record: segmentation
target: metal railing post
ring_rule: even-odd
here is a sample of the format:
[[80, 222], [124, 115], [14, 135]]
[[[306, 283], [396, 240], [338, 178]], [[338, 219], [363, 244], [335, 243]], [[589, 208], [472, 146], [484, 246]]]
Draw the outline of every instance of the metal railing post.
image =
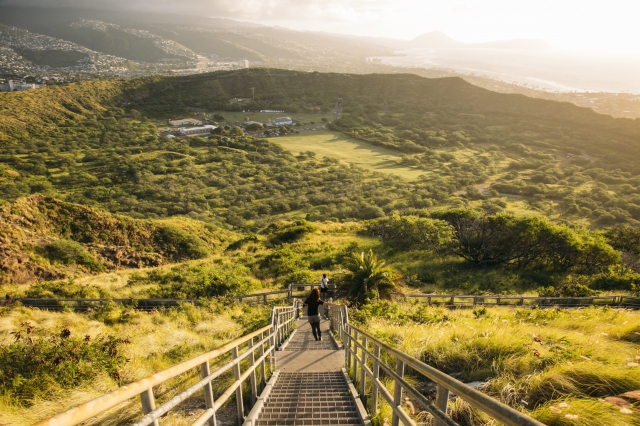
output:
[[251, 352], [248, 358], [249, 362], [249, 367], [251, 371], [250, 378], [251, 393], [251, 397], [252, 407], [256, 402], [258, 397], [257, 386], [256, 374], [255, 369], [255, 355], [254, 340], [252, 337], [248, 342], [248, 350]]
[[[207, 409], [212, 409], [214, 406], [214, 397], [212, 389], [211, 382], [208, 383], [203, 386], [204, 395], [205, 403]], [[211, 374], [210, 369], [209, 361], [208, 360], [201, 364], [201, 377], [204, 378], [208, 377]], [[210, 426], [216, 426], [215, 411], [213, 415], [206, 423]]]
[[366, 396], [365, 392], [366, 388], [366, 371], [365, 373], [366, 359], [367, 338], [364, 334], [362, 337], [362, 345], [363, 347], [361, 353], [361, 367], [360, 382], [361, 380], [360, 387], [360, 394], [363, 405], [367, 406], [366, 405]]
[[353, 364], [353, 374], [352, 379], [355, 383], [356, 382], [358, 377], [357, 372], [358, 368], [357, 355], [357, 347], [356, 343], [358, 339], [358, 332], [354, 330], [353, 334], [353, 338], [352, 340], [350, 336], [350, 343], [353, 343], [353, 347], [351, 350], [353, 361], [352, 366]]
[[[145, 415], [155, 410], [155, 402], [152, 388], [148, 388], [142, 393], [140, 395], [141, 402], [142, 406], [142, 410]], [[158, 420], [154, 420], [152, 424], [155, 426], [159, 426]]]
[[[401, 407], [402, 401], [402, 388], [401, 383], [397, 380], [395, 380], [394, 387], [394, 407]], [[398, 358], [396, 358], [396, 373], [400, 378], [404, 378], [404, 362]], [[394, 409], [392, 417], [392, 426], [399, 426], [399, 418]]]
[[[236, 396], [237, 413], [238, 421], [238, 425], [242, 426], [244, 419], [244, 411], [242, 391], [242, 383], [240, 383], [235, 392]], [[234, 377], [236, 381], [239, 381], [241, 377], [240, 364], [239, 362], [235, 364], [233, 369], [234, 373]], [[232, 357], [235, 361], [239, 357], [238, 346], [235, 346], [232, 351]]]
[[[263, 389], [266, 384], [266, 364], [264, 359], [263, 358], [264, 352], [265, 354], [264, 347], [265, 343], [263, 341], [260, 345], [259, 354], [260, 354], [260, 358], [262, 358], [261, 365], [261, 389], [262, 387]], [[264, 332], [260, 334], [259, 340], [262, 341], [264, 338]]]
[[269, 346], [269, 350], [270, 354], [269, 358], [270, 362], [270, 370], [272, 374], [275, 369], [275, 334], [276, 336], [275, 328], [274, 328], [270, 331]]
[[351, 338], [350, 331], [348, 324], [345, 324], [343, 331], [343, 346], [345, 349], [346, 362], [347, 372], [351, 373], [350, 372], [351, 364], [351, 346], [350, 342]]
[[[449, 396], [449, 391], [446, 387], [441, 384], [438, 384], [436, 393], [435, 404], [438, 409], [440, 409], [443, 413], [447, 413], [447, 409]], [[443, 422], [437, 420], [434, 422], [435, 426], [445, 426]]]
[[380, 359], [381, 350], [379, 345], [374, 342], [374, 350], [373, 371], [372, 390], [371, 409], [371, 413], [375, 414], [377, 410], [378, 400], [378, 391], [379, 393], [377, 382], [379, 378], [379, 374], [380, 368], [379, 364], [377, 360]]

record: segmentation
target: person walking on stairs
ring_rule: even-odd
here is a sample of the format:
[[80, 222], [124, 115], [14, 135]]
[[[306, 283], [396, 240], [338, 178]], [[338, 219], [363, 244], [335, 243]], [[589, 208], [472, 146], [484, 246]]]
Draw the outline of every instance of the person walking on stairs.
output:
[[326, 298], [327, 297], [328, 289], [328, 285], [329, 281], [326, 275], [327, 274], [323, 274], [322, 278], [320, 282], [320, 290], [321, 296]]
[[313, 335], [316, 341], [321, 341], [322, 339], [320, 324], [321, 319], [318, 310], [320, 305], [330, 306], [333, 304], [323, 301], [320, 297], [320, 293], [318, 289], [314, 287], [311, 292], [307, 299], [303, 303], [303, 307], [308, 307], [307, 315], [308, 317], [308, 321], [311, 326]]

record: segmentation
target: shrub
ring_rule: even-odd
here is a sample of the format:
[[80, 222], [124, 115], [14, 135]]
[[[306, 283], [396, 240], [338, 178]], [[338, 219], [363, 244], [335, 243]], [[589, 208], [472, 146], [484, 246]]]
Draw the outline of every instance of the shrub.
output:
[[206, 257], [210, 254], [206, 244], [202, 239], [183, 230], [174, 226], [163, 226], [154, 233], [153, 239], [161, 251], [173, 260], [177, 261], [185, 259], [198, 259]]
[[271, 229], [276, 228], [270, 242], [274, 244], [280, 244], [291, 243], [300, 240], [306, 235], [317, 231], [317, 227], [303, 220], [282, 226], [273, 225]]
[[45, 254], [48, 259], [54, 262], [60, 263], [64, 265], [78, 265], [83, 266], [93, 272], [103, 272], [106, 268], [104, 265], [94, 259], [85, 249], [81, 244], [75, 241], [67, 240], [58, 240], [48, 244], [44, 248]]
[[68, 281], [43, 281], [30, 286], [25, 292], [25, 297], [42, 298], [104, 298], [109, 297], [108, 291], [101, 287], [95, 286], [83, 285], [79, 284], [73, 280], [69, 279]]
[[186, 265], [177, 266], [166, 272], [154, 270], [145, 277], [137, 277], [134, 282], [144, 284], [157, 283], [158, 287], [150, 291], [150, 296], [160, 298], [189, 299], [208, 298], [222, 296], [231, 296], [247, 293], [260, 287], [259, 283], [249, 276], [249, 271], [246, 267], [239, 265], [214, 265], [210, 263], [203, 263], [194, 266]]
[[72, 336], [72, 332], [67, 327], [57, 335], [40, 332], [28, 322], [23, 322], [20, 329], [12, 333], [15, 341], [0, 346], [0, 387], [5, 395], [11, 394], [20, 396], [19, 401], [24, 404], [38, 396], [46, 397], [49, 386], [55, 385], [65, 389], [71, 388], [105, 373], [117, 381], [120, 379], [119, 369], [128, 361], [121, 353], [122, 346], [131, 342], [127, 339], [122, 339], [107, 335], [98, 335], [95, 339], [88, 335], [81, 337]]
[[594, 290], [578, 281], [575, 280], [570, 283], [562, 285], [557, 289], [553, 286], [545, 287], [539, 287], [538, 292], [540, 297], [590, 297], [598, 294], [598, 291]]

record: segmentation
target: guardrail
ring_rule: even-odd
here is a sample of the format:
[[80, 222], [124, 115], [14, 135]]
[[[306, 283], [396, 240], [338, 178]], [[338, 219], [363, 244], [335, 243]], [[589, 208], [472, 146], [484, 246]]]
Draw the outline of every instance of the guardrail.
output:
[[[339, 334], [345, 349], [346, 364], [347, 370], [359, 391], [363, 405], [369, 409], [369, 413], [376, 413], [380, 395], [392, 408], [392, 426], [401, 424], [415, 426], [416, 422], [411, 417], [403, 408], [403, 394], [409, 395], [434, 417], [434, 426], [458, 425], [447, 413], [448, 400], [451, 392], [479, 410], [508, 426], [544, 426], [542, 423], [500, 402], [432, 367], [390, 346], [363, 330], [349, 323], [347, 307], [343, 305], [329, 307], [331, 328]], [[430, 400], [405, 380], [405, 372], [408, 368], [436, 383], [437, 387], [434, 401]], [[394, 381], [393, 394], [387, 389], [382, 380], [386, 376]], [[394, 366], [390, 367], [384, 360], [393, 360]], [[367, 387], [367, 381], [372, 385]]]
[[566, 297], [552, 297], [518, 296], [482, 295], [465, 295], [411, 294], [407, 294], [404, 298], [419, 299], [423, 299], [430, 305], [457, 306], [518, 306], [541, 307], [561, 306], [568, 307], [603, 306], [612, 306], [636, 308], [640, 308], [640, 297], [622, 296]]
[[[139, 396], [143, 417], [131, 424], [137, 426], [158, 425], [158, 419], [197, 392], [203, 391], [206, 409], [191, 425], [203, 425], [216, 426], [215, 414], [234, 393], [240, 425], [245, 416], [242, 385], [248, 380], [251, 388], [251, 405], [256, 403], [258, 396], [258, 374], [262, 388], [267, 382], [267, 368], [266, 364], [268, 357], [273, 362], [275, 351], [293, 331], [298, 311], [298, 301], [294, 301], [291, 307], [273, 307], [270, 325], [228, 343], [222, 347], [130, 384], [36, 424], [35, 426], [73, 426], [104, 413], [122, 403]], [[157, 407], [152, 388], [200, 367], [201, 380], [187, 389]], [[218, 398], [214, 400], [212, 381], [231, 369], [235, 380]], [[211, 361], [224, 361], [223, 356], [231, 352], [231, 360], [211, 373]], [[243, 359], [246, 369], [242, 371]]]
[[[429, 294], [407, 294], [404, 299], [415, 299], [422, 300], [430, 305], [454, 307], [499, 306], [550, 307], [558, 306], [567, 307], [610, 306], [640, 309], [640, 297], [626, 296], [561, 297], [512, 296], [490, 295], [451, 295]], [[78, 311], [84, 311], [94, 309], [107, 303], [112, 302], [126, 306], [132, 306], [138, 309], [148, 311], [165, 307], [176, 307], [183, 303], [197, 304], [199, 299], [88, 299], [66, 298], [62, 299], [16, 298], [15, 300], [28, 307], [51, 310], [57, 310], [72, 309]], [[276, 291], [235, 296], [232, 298], [243, 303], [266, 303], [298, 297], [306, 297], [310, 290], [320, 286], [316, 284], [289, 284], [288, 289]]]

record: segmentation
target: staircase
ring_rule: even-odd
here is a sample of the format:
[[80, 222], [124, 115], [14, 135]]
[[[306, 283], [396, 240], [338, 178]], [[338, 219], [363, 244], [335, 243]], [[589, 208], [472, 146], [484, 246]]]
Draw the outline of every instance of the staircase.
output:
[[288, 341], [283, 346], [283, 350], [276, 353], [276, 361], [277, 371], [270, 382], [271, 386], [264, 394], [245, 424], [255, 426], [278, 425], [370, 425], [369, 419], [344, 369], [344, 350], [340, 349], [329, 332], [329, 321], [323, 321], [321, 325], [323, 341], [315, 341], [306, 317], [297, 320], [296, 330]]
[[263, 408], [254, 424], [258, 426], [277, 425], [359, 425], [363, 423], [358, 413], [356, 405], [343, 372], [314, 373], [280, 373]]

